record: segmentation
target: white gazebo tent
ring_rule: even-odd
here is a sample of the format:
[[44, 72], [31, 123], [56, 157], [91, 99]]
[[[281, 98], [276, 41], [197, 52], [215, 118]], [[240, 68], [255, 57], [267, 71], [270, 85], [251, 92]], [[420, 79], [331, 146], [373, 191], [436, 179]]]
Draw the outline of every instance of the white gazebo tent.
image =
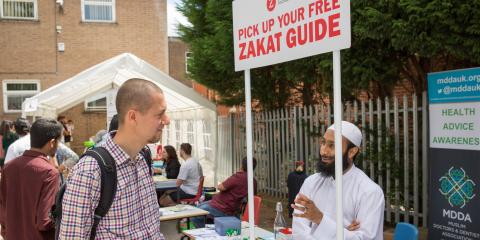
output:
[[106, 93], [107, 99], [107, 120], [111, 118], [116, 112], [115, 105], [116, 90], [127, 80], [133, 78], [140, 78], [149, 80], [160, 86], [164, 93], [167, 103], [167, 113], [172, 121], [165, 129], [162, 141], [162, 145], [172, 145], [178, 149], [180, 143], [185, 142], [192, 144], [194, 156], [198, 158], [202, 164], [206, 178], [205, 185], [213, 185], [216, 149], [216, 132], [217, 126], [216, 105], [193, 90], [163, 72], [152, 65], [130, 53], [123, 53], [87, 69], [72, 77], [32, 97], [25, 100], [22, 106], [22, 116], [43, 117], [56, 118], [58, 114], [73, 107], [91, 97], [101, 93]]

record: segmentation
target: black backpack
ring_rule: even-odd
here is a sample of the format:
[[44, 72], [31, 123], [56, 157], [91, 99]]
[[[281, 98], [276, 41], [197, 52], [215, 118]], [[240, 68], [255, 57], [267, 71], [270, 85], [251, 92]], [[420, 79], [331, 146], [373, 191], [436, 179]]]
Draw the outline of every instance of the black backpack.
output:
[[[96, 230], [100, 221], [108, 212], [113, 202], [117, 187], [117, 177], [115, 161], [109, 152], [103, 147], [95, 147], [86, 151], [80, 158], [87, 156], [93, 157], [97, 162], [100, 168], [101, 172], [100, 200], [94, 214], [94, 220], [91, 231], [90, 239], [95, 239], [96, 234]], [[59, 239], [60, 228], [62, 217], [62, 203], [64, 194], [67, 186], [67, 182], [63, 183], [58, 192], [55, 199], [55, 203], [52, 207], [51, 216], [55, 224], [55, 239]], [[140, 152], [146, 160], [150, 175], [152, 175], [152, 168], [151, 170], [152, 160], [151, 153], [148, 147], [146, 145]]]

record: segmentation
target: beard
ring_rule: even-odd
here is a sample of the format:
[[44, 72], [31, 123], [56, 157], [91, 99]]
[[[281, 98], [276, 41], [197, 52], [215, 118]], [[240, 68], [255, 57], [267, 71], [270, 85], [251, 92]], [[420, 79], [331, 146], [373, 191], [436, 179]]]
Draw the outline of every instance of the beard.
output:
[[[335, 161], [334, 161], [331, 163], [325, 163], [322, 161], [322, 157], [318, 160], [316, 168], [317, 172], [327, 177], [332, 176], [334, 177], [335, 175]], [[343, 171], [344, 171], [348, 168], [350, 164], [349, 163], [347, 153], [348, 155], [348, 149], [346, 153], [342, 155], [342, 159]]]

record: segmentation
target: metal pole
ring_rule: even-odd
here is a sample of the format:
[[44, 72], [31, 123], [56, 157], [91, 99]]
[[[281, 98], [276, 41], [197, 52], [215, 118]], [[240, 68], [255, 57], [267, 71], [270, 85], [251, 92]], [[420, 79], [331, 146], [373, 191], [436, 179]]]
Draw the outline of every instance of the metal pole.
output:
[[252, 143], [252, 124], [251, 101], [250, 72], [250, 68], [245, 71], [245, 90], [246, 122], [247, 158], [247, 168], [248, 190], [248, 200], [249, 222], [249, 235], [251, 240], [255, 239], [254, 224], [254, 195], [253, 172], [253, 168], [252, 159], [253, 155], [252, 148], [253, 150]]
[[342, 116], [341, 93], [341, 69], [340, 52], [340, 50], [333, 51], [333, 78], [334, 104], [335, 144], [335, 172], [336, 194], [336, 225], [337, 235], [336, 233], [337, 240], [343, 240], [343, 199], [342, 195], [343, 183], [342, 181], [343, 177], [342, 150], [342, 134], [341, 126]]
[[[218, 129], [219, 123], [218, 125], [219, 119], [218, 115], [215, 111], [216, 118], [215, 116], [216, 123], [215, 121], [215, 146], [214, 165], [214, 187], [217, 187], [218, 181], [218, 172], [219, 166], [218, 168], [219, 161], [218, 161], [220, 153], [219, 148], [219, 140], [218, 142], [219, 134]], [[206, 124], [211, 124], [209, 123], [208, 123]]]

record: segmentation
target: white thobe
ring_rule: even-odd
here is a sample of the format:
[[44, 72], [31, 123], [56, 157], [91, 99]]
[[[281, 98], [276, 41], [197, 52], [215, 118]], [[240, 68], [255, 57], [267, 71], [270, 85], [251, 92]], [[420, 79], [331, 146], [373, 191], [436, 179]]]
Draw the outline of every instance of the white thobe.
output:
[[[383, 240], [383, 235], [384, 205], [385, 205], [383, 192], [381, 188], [375, 183], [362, 171], [353, 165], [343, 176], [343, 215], [344, 239], [351, 240]], [[313, 201], [318, 209], [324, 214], [323, 218], [318, 225], [304, 218], [293, 217], [293, 237], [297, 240], [332, 240], [336, 239], [336, 192], [335, 181], [333, 177], [326, 177], [318, 173], [307, 178], [301, 187], [300, 192]], [[349, 231], [345, 228], [350, 225], [356, 219], [360, 224], [360, 229], [353, 231]], [[296, 209], [296, 213], [300, 213]]]

